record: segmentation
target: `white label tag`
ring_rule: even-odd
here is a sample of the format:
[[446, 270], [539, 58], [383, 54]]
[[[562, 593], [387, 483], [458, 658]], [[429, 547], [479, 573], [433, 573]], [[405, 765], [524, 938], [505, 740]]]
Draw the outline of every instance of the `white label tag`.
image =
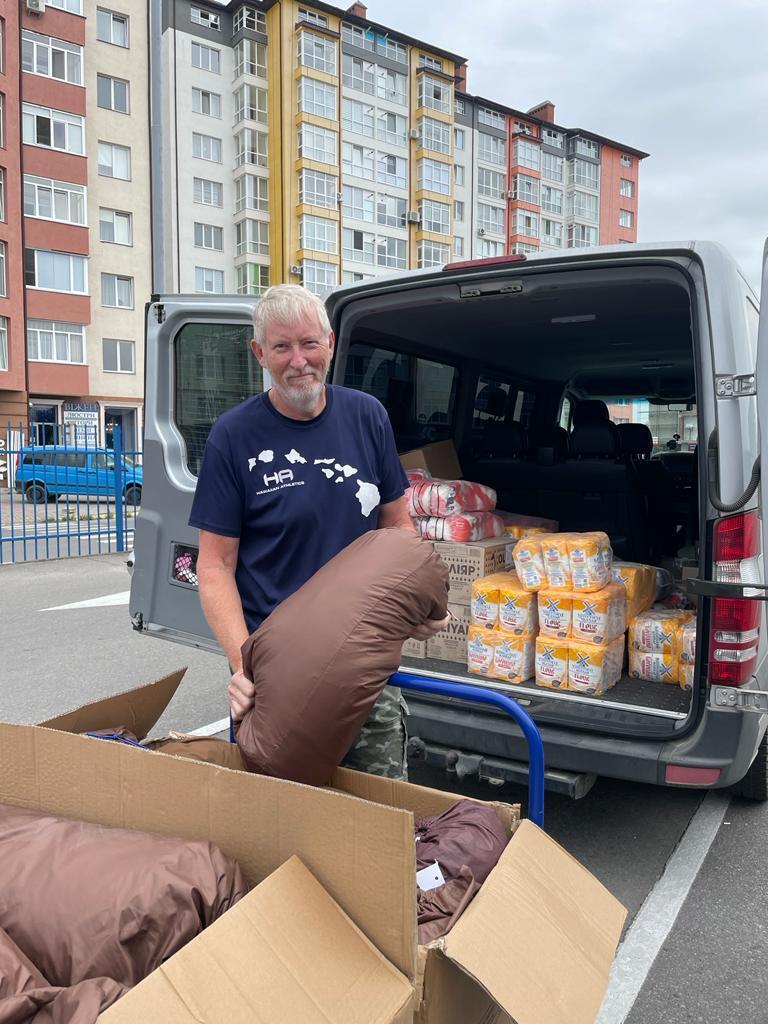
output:
[[445, 884], [445, 880], [438, 863], [436, 861], [417, 872], [416, 876], [417, 886], [423, 891], [429, 891]]

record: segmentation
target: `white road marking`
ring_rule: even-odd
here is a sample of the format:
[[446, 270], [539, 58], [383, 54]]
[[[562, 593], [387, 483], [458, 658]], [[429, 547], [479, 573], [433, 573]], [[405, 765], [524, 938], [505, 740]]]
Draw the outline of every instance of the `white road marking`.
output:
[[41, 609], [43, 611], [63, 610], [84, 608], [114, 606], [125, 606], [129, 604], [130, 591], [125, 591], [87, 600]]
[[661, 949], [673, 926], [697, 875], [725, 817], [730, 801], [727, 795], [713, 791], [706, 795], [667, 864], [663, 873], [647, 896], [620, 946], [612, 969], [610, 982], [596, 1024], [623, 1024], [630, 1012], [645, 981]]
[[223, 732], [229, 732], [230, 721], [228, 717], [191, 731], [187, 735], [206, 736], [211, 736]]

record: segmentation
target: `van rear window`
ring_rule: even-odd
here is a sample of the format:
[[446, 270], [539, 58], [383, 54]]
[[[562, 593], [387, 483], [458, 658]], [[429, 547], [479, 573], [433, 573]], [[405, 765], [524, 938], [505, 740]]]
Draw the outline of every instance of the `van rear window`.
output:
[[350, 347], [346, 364], [344, 382], [345, 386], [367, 392], [380, 400], [387, 410], [395, 434], [398, 450], [403, 452], [430, 442], [448, 439], [452, 436], [455, 400], [458, 386], [458, 372], [455, 367], [404, 353], [360, 343], [353, 343]]
[[248, 398], [264, 391], [262, 369], [248, 347], [254, 331], [250, 323], [188, 323], [181, 328], [174, 340], [175, 381], [173, 415], [174, 421], [186, 444], [188, 469], [197, 477], [207, 438], [213, 423], [224, 412]]

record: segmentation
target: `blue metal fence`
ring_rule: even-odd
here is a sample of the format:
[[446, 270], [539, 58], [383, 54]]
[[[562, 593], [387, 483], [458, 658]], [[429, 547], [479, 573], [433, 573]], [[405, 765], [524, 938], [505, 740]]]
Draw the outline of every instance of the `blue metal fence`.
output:
[[132, 549], [134, 525], [143, 487], [142, 451], [123, 449], [120, 427], [115, 428], [112, 448], [96, 446], [94, 435], [78, 434], [71, 443], [42, 444], [26, 440], [24, 431], [9, 424], [4, 437], [0, 436], [0, 564], [22, 561], [126, 551]]

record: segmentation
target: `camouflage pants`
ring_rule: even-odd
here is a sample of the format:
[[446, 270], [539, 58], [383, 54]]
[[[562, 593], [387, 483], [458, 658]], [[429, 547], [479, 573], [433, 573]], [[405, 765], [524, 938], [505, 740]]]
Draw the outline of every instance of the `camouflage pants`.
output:
[[386, 686], [375, 703], [368, 719], [342, 763], [344, 767], [360, 771], [400, 780], [407, 780], [406, 742], [407, 738], [405, 722], [406, 706], [399, 688]]

